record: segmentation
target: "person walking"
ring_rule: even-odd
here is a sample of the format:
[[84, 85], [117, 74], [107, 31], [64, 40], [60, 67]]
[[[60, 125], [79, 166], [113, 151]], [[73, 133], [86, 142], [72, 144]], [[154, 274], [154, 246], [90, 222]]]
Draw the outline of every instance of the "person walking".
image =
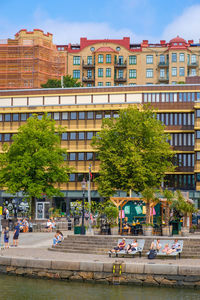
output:
[[9, 229], [7, 226], [4, 231], [4, 245], [5, 249], [8, 248], [9, 248]]
[[16, 223], [16, 224], [13, 237], [13, 247], [17, 247], [18, 245], [18, 241], [20, 229], [20, 227], [18, 223]]

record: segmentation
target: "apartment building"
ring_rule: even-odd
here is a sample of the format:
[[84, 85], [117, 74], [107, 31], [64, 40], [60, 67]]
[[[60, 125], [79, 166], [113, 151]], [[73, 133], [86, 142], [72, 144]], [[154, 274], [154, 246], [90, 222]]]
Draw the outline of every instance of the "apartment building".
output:
[[144, 40], [140, 43], [131, 43], [129, 37], [125, 37], [121, 39], [88, 40], [87, 38], [80, 38], [80, 44], [75, 44], [55, 45], [53, 42], [53, 36], [49, 33], [45, 34], [42, 30], [36, 29], [29, 31], [22, 29], [16, 34], [14, 39], [0, 40], [0, 89], [31, 88], [40, 88], [41, 84], [52, 78], [61, 78], [62, 75], [70, 75], [82, 83], [84, 87], [101, 86], [146, 85], [157, 84], [176, 84], [185, 82], [187, 76], [199, 76], [200, 50], [200, 43], [196, 43], [192, 40], [187, 41], [177, 36], [169, 41], [162, 40], [158, 43], [152, 44], [148, 40]]
[[[69, 165], [74, 167], [76, 171], [70, 175], [70, 180], [68, 184], [59, 185], [64, 194], [64, 198], [56, 198], [53, 200], [65, 210], [66, 206], [71, 201], [82, 198], [81, 182], [84, 178], [88, 179], [88, 170], [90, 163], [93, 178], [98, 177], [99, 163], [98, 157], [91, 146], [91, 139], [101, 128], [102, 118], [117, 118], [120, 109], [130, 106], [141, 106], [146, 103], [150, 103], [157, 111], [157, 118], [166, 125], [166, 131], [171, 134], [171, 139], [170, 143], [175, 152], [175, 158], [174, 163], [176, 167], [175, 171], [166, 175], [166, 179], [165, 186], [174, 190], [178, 189], [189, 192], [190, 198], [194, 199], [197, 207], [200, 208], [200, 85], [155, 85], [115, 87], [74, 88], [62, 89], [37, 89], [5, 91], [0, 91], [0, 150], [4, 143], [12, 144], [12, 135], [17, 134], [18, 129], [33, 113], [37, 113], [40, 117], [45, 111], [57, 122], [55, 123], [67, 129], [62, 135], [61, 145], [68, 149], [68, 157]], [[94, 180], [91, 183], [91, 195], [92, 199], [96, 200], [100, 198]], [[40, 200], [37, 204], [37, 216], [40, 217], [41, 206], [49, 204]], [[4, 199], [14, 196], [1, 191], [0, 197]], [[119, 195], [124, 196], [124, 192], [120, 190]], [[23, 197], [19, 192], [18, 197]], [[48, 211], [44, 209], [41, 211]]]

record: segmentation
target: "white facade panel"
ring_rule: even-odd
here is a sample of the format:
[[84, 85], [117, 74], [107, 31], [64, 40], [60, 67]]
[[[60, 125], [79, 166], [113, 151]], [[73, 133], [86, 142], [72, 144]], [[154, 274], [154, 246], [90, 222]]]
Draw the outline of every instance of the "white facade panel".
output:
[[27, 106], [27, 97], [15, 97], [17, 98], [13, 98], [13, 106]]
[[29, 100], [29, 105], [32, 106], [43, 105], [43, 97], [30, 97]]
[[108, 103], [108, 95], [107, 94], [104, 94], [100, 95], [93, 95], [93, 101], [94, 105], [96, 103]]
[[71, 104], [75, 104], [75, 96], [61, 96], [60, 99], [61, 104], [64, 105], [62, 104], [67, 105], [65, 104], [69, 105], [68, 104], [70, 105]]
[[91, 95], [87, 96], [89, 95], [83, 96], [82, 94], [81, 96], [77, 96], [77, 104], [90, 104], [91, 102]]
[[11, 98], [0, 98], [0, 107], [12, 106], [11, 105]]
[[124, 103], [125, 101], [125, 94], [114, 94], [110, 95], [110, 103]]
[[127, 94], [127, 102], [133, 102], [142, 103], [142, 93], [140, 94]]
[[45, 96], [44, 103], [46, 105], [58, 105], [59, 103], [59, 97], [57, 96]]

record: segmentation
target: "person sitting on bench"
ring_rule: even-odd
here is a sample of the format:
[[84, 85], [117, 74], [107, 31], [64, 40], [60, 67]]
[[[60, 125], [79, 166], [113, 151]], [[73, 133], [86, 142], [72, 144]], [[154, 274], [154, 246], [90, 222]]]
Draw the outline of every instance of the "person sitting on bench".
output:
[[160, 239], [157, 239], [156, 243], [154, 243], [154, 241], [151, 243], [150, 250], [156, 250], [158, 253], [161, 248], [162, 246], [160, 243]]
[[170, 249], [169, 244], [166, 244], [163, 249], [162, 252], [168, 254], [168, 252]]
[[136, 239], [134, 240], [133, 241], [133, 242], [127, 246], [127, 253], [131, 253], [133, 251], [137, 251], [138, 243]]
[[177, 239], [175, 239], [173, 245], [172, 243], [171, 249], [168, 250], [167, 254], [171, 254], [171, 253], [180, 251], [181, 249], [181, 247]]
[[116, 253], [125, 249], [126, 243], [125, 238], [123, 238], [121, 242], [115, 247], [113, 247], [115, 248], [109, 251], [112, 253]]

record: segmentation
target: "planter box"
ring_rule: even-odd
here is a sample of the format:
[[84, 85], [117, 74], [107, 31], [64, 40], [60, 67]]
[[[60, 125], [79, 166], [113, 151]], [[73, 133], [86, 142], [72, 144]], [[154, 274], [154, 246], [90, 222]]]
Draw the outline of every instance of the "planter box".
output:
[[189, 227], [182, 227], [181, 232], [181, 236], [189, 236]]
[[151, 226], [143, 226], [143, 232], [144, 236], [152, 236], [153, 234], [153, 227]]
[[118, 235], [119, 230], [118, 226], [114, 227], [111, 227], [111, 235]]
[[93, 231], [94, 235], [100, 235], [100, 230], [101, 232], [100, 228], [93, 228]]
[[163, 226], [162, 229], [162, 236], [172, 236], [172, 225], [168, 226]]

